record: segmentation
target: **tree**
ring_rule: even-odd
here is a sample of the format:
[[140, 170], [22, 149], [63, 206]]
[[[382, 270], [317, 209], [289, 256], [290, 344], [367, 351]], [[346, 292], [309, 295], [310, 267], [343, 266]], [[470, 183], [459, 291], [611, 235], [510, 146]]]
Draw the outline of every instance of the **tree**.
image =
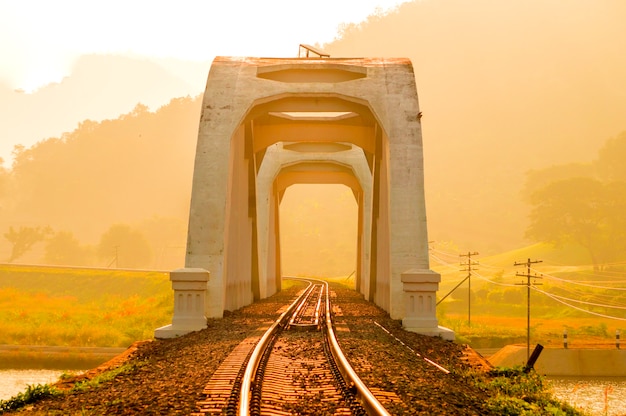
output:
[[149, 268], [152, 257], [152, 251], [148, 242], [142, 233], [125, 224], [117, 224], [110, 227], [108, 231], [103, 234], [98, 245], [97, 252], [99, 257], [107, 261], [107, 266], [111, 266], [123, 268]]
[[52, 234], [52, 230], [49, 226], [45, 227], [32, 227], [22, 226], [17, 230], [12, 227], [10, 227], [8, 232], [3, 235], [9, 242], [13, 244], [11, 254], [7, 262], [12, 262], [30, 250], [33, 245], [41, 241], [45, 240], [48, 235]]
[[626, 132], [622, 132], [619, 136], [608, 140], [605, 144], [599, 151], [596, 163], [597, 169], [601, 176], [608, 181], [626, 181], [626, 163], [624, 163], [626, 156]]
[[4, 198], [8, 192], [10, 181], [10, 174], [8, 170], [4, 167], [4, 161], [1, 157], [0, 160], [0, 198]]
[[187, 221], [180, 218], [154, 216], [139, 223], [136, 227], [146, 238], [153, 250], [154, 258], [153, 267], [158, 269], [165, 270], [178, 268], [184, 265], [184, 254], [186, 245], [187, 231]]
[[626, 246], [624, 212], [626, 208], [626, 184], [617, 182], [606, 185], [596, 179], [581, 177], [577, 177], [553, 182], [533, 193], [530, 198], [533, 208], [530, 215], [531, 221], [526, 233], [527, 237], [559, 246], [565, 243], [577, 243], [588, 251], [596, 269], [600, 269], [609, 262], [618, 259]]
[[173, 99], [170, 103], [153, 112], [138, 104], [133, 111], [116, 119], [97, 121], [86, 120], [80, 123], [74, 131], [63, 133], [61, 137], [45, 139], [30, 147], [15, 146], [14, 160], [10, 174], [11, 184], [6, 193], [10, 198], [11, 205], [0, 202], [4, 219], [36, 218], [39, 223], [48, 224], [55, 229], [71, 231], [81, 241], [96, 241], [112, 223], [136, 223], [154, 216], [179, 218], [186, 223], [193, 172], [197, 126], [201, 105], [201, 96], [194, 98]]
[[554, 165], [546, 168], [530, 170], [526, 174], [526, 179], [521, 191], [522, 197], [528, 201], [534, 192], [554, 182], [566, 179], [581, 177], [587, 177], [591, 178], [595, 176], [594, 165], [589, 163], [568, 163], [570, 164]]
[[85, 266], [91, 264], [91, 254], [89, 248], [81, 246], [79, 241], [74, 236], [71, 232], [65, 231], [61, 231], [56, 233], [53, 237], [49, 238], [46, 245], [44, 259], [46, 263], [57, 265], [66, 265]]

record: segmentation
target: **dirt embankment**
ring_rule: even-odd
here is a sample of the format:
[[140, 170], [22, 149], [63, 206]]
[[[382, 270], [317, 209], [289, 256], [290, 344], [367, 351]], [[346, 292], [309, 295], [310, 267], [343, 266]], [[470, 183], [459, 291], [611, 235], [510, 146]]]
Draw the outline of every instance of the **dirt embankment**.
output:
[[[58, 385], [66, 390], [66, 394], [44, 400], [23, 410], [31, 415], [56, 414], [109, 414], [124, 415], [191, 414], [200, 410], [197, 404], [205, 398], [203, 390], [213, 374], [234, 348], [264, 323], [276, 317], [281, 306], [296, 293], [292, 287], [275, 296], [226, 315], [223, 319], [209, 321], [208, 328], [179, 338], [140, 343], [108, 365], [114, 367], [124, 363], [126, 369], [111, 379], [104, 379], [95, 383], [105, 366]], [[404, 331], [399, 322], [391, 319], [384, 311], [363, 299], [356, 292], [340, 288], [334, 288], [340, 308], [337, 318], [342, 330], [337, 331], [340, 343], [347, 357], [366, 384], [395, 398], [387, 405], [392, 414], [488, 415], [493, 413], [484, 407], [489, 394], [466, 379], [469, 368], [483, 368], [489, 365], [461, 345]], [[91, 387], [71, 390], [75, 383], [92, 379]], [[450, 371], [447, 375], [433, 363]]]

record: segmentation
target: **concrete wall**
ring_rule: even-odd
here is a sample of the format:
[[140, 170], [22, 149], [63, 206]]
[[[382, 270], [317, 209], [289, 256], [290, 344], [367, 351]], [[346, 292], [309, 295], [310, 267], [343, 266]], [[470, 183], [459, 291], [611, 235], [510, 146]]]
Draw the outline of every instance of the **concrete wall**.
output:
[[229, 193], [226, 205], [225, 220], [225, 249], [224, 259], [225, 263], [224, 272], [225, 292], [224, 309], [233, 310], [252, 302], [253, 298], [252, 284], [253, 280], [252, 265], [252, 250], [256, 245], [252, 238], [252, 228], [253, 220], [250, 216], [251, 212], [248, 202], [254, 188], [254, 183], [249, 183], [248, 169], [250, 161], [245, 156], [245, 144], [244, 129], [242, 125], [236, 131], [231, 141], [230, 158], [230, 178]]

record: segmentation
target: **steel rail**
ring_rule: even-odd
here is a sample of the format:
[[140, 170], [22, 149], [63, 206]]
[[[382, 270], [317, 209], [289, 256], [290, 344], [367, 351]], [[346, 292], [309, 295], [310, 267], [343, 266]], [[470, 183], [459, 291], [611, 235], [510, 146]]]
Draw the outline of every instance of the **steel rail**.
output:
[[330, 349], [333, 356], [341, 373], [348, 384], [354, 385], [356, 391], [355, 396], [369, 415], [381, 415], [390, 416], [390, 414], [371, 392], [358, 376], [344, 355], [337, 341], [332, 325], [330, 303], [328, 292], [328, 283], [324, 282], [327, 291], [326, 302], [326, 328], [328, 339], [330, 343]]
[[249, 416], [252, 383], [258, 368], [259, 364], [264, 352], [272, 338], [279, 328], [300, 304], [309, 291], [313, 284], [309, 281], [309, 285], [303, 294], [299, 297], [287, 308], [264, 334], [255, 347], [251, 355], [242, 380], [241, 387], [241, 393], [239, 397], [239, 409], [238, 414], [241, 416]]
[[318, 300], [315, 311], [315, 316], [314, 323], [315, 327], [319, 327], [319, 323], [321, 303], [322, 300], [324, 287], [322, 285], [320, 288], [320, 292], [318, 296]]
[[[320, 313], [322, 298], [324, 291], [324, 286], [316, 282], [310, 290], [308, 294], [301, 304], [294, 313], [289, 322], [289, 329], [305, 330], [320, 329]], [[311, 313], [311, 308], [313, 306], [315, 312]], [[315, 296], [317, 296], [317, 301], [315, 301]]]
[[294, 314], [296, 309], [300, 309], [310, 294], [313, 280], [322, 283], [325, 294], [325, 328], [331, 354], [336, 364], [338, 369], [348, 386], [353, 386], [355, 391], [354, 395], [368, 415], [383, 416], [391, 416], [390, 414], [371, 392], [358, 376], [343, 353], [337, 341], [332, 322], [329, 291], [327, 282], [315, 279], [303, 279], [290, 277], [290, 279], [308, 281], [309, 285], [302, 295], [291, 304], [280, 316], [265, 333], [259, 341], [252, 352], [241, 383], [241, 393], [239, 399], [238, 416], [249, 416], [252, 386], [260, 362], [269, 344], [278, 330], [284, 323], [288, 322], [289, 316]]
[[310, 285], [300, 297], [301, 301], [293, 313], [289, 322], [289, 326], [295, 325], [295, 323], [300, 317], [304, 312], [304, 307], [308, 302], [309, 299], [313, 293], [315, 289], [315, 285], [313, 283], [309, 282]]

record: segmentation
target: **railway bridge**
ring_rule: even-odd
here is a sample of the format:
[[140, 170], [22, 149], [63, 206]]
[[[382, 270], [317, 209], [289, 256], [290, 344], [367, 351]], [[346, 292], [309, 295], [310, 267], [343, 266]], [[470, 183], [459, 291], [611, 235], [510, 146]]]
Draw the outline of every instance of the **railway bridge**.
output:
[[202, 103], [193, 180], [185, 268], [170, 273], [177, 299], [172, 325], [157, 329], [155, 337], [171, 337], [202, 325], [204, 317], [222, 317], [224, 310], [234, 310], [278, 292], [281, 286], [281, 264], [279, 206], [286, 189], [293, 184], [344, 184], [352, 190], [358, 207], [356, 290], [388, 312], [395, 319], [401, 319], [406, 330], [452, 339], [454, 335], [449, 329], [439, 327], [435, 312], [435, 296], [441, 276], [429, 269], [427, 227], [424, 193], [421, 117], [412, 64], [408, 59], [345, 58], [311, 57], [303, 58], [216, 57], [211, 66]]

